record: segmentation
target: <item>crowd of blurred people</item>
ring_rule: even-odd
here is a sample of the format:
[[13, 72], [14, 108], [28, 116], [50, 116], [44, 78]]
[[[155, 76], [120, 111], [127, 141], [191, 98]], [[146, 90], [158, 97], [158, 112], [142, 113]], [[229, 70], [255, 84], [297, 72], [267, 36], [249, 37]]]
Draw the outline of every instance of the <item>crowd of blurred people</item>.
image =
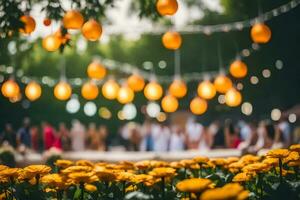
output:
[[[160, 123], [146, 119], [142, 125], [134, 122], [129, 122], [120, 127], [117, 136], [111, 139], [115, 145], [120, 146], [129, 151], [155, 151], [159, 152], [191, 150], [205, 150], [223, 148], [239, 149], [246, 153], [256, 153], [261, 149], [267, 149], [287, 147], [293, 143], [300, 143], [300, 129], [295, 127], [294, 131], [288, 122], [283, 120], [275, 124], [268, 120], [264, 120], [257, 123], [241, 121], [234, 123], [230, 120], [220, 121], [214, 121], [209, 124], [202, 124], [191, 117], [183, 124], [176, 124]], [[11, 124], [7, 123], [0, 135], [0, 144], [8, 144], [16, 149], [25, 148], [38, 152], [42, 152], [51, 148], [55, 148], [64, 151], [82, 151], [87, 150], [108, 151], [108, 130], [106, 126], [102, 125], [97, 126], [95, 123], [90, 123], [87, 127], [77, 120], [72, 121], [70, 128], [67, 127], [65, 123], [60, 123], [57, 128], [47, 122], [43, 122], [40, 126], [30, 124], [29, 118], [25, 118], [22, 127], [15, 131]]]

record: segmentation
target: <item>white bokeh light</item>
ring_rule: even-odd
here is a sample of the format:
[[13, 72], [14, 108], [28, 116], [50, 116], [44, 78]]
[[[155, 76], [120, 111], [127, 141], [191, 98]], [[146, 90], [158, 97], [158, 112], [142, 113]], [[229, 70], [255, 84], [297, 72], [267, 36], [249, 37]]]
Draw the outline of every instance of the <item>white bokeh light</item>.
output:
[[248, 116], [252, 114], [253, 110], [253, 108], [252, 104], [248, 102], [244, 102], [241, 107], [241, 109], [242, 113]]
[[159, 105], [158, 104], [154, 102], [151, 102], [147, 105], [146, 110], [147, 114], [152, 118], [156, 118], [158, 114], [159, 114], [161, 109]]
[[84, 113], [88, 116], [92, 116], [96, 114], [97, 110], [96, 104], [93, 102], [87, 102], [84, 106]]
[[281, 117], [281, 111], [278, 109], [276, 108], [272, 110], [271, 113], [271, 119], [274, 121], [278, 121]]
[[218, 96], [218, 102], [221, 104], [225, 104], [225, 95], [222, 94]]
[[250, 79], [251, 84], [255, 85], [258, 84], [259, 80], [257, 76], [252, 76]]
[[297, 121], [297, 117], [296, 114], [292, 113], [293, 114], [289, 114], [288, 119], [289, 122], [291, 123], [295, 123]]
[[77, 98], [73, 98], [69, 100], [66, 104], [66, 108], [67, 112], [73, 114], [79, 111], [80, 107], [80, 103]]
[[137, 110], [135, 105], [133, 104], [128, 104], [124, 105], [124, 106], [122, 110], [123, 115], [126, 120], [131, 120], [135, 118], [137, 114]]

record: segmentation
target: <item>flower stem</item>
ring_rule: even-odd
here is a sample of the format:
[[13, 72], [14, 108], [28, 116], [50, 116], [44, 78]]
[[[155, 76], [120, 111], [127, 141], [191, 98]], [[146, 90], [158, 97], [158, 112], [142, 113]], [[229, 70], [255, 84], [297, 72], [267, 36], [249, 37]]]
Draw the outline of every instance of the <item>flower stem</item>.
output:
[[161, 182], [162, 186], [161, 184], [162, 194], [162, 199], [164, 200], [165, 198], [165, 178], [164, 177], [160, 178], [162, 179]]
[[82, 181], [80, 184], [81, 195], [80, 196], [80, 200], [83, 200], [84, 198], [84, 184]]
[[280, 185], [282, 182], [282, 160], [283, 159], [279, 158], [279, 163], [280, 177]]

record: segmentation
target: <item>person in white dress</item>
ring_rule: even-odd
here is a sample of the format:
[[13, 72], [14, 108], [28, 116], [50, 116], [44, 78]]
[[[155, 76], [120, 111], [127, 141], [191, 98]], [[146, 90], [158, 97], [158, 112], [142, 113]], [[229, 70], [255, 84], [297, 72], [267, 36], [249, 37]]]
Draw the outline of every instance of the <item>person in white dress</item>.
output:
[[185, 129], [187, 137], [187, 148], [190, 149], [198, 149], [201, 137], [201, 136], [203, 133], [203, 126], [199, 123], [196, 122], [194, 117], [190, 117], [187, 121]]
[[164, 152], [168, 151], [169, 142], [170, 138], [170, 133], [171, 135], [169, 128], [163, 124], [154, 124], [152, 127], [152, 132], [154, 143], [154, 151], [160, 152]]
[[169, 151], [183, 151], [185, 149], [186, 137], [184, 133], [178, 126], [174, 125], [171, 129], [171, 134], [169, 147]]
[[72, 150], [75, 151], [81, 151], [85, 150], [85, 142], [86, 134], [85, 127], [81, 124], [79, 120], [74, 120], [72, 123], [72, 127], [70, 132], [71, 142]]

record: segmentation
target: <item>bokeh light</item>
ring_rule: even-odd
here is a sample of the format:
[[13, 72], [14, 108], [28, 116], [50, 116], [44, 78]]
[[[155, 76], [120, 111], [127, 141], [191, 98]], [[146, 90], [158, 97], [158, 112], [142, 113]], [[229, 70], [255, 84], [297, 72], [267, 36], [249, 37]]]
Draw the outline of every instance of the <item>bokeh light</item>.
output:
[[93, 102], [87, 102], [84, 106], [84, 112], [86, 115], [91, 117], [92, 116], [96, 114], [97, 110], [96, 104]]
[[276, 108], [272, 110], [271, 113], [271, 119], [274, 121], [278, 121], [281, 117], [281, 111], [278, 109]]
[[252, 114], [253, 110], [253, 108], [252, 104], [248, 102], [244, 102], [241, 107], [241, 109], [242, 113], [248, 116]]
[[160, 105], [154, 102], [150, 102], [150, 104], [149, 102], [146, 108], [146, 112], [148, 116], [152, 118], [156, 118], [160, 112], [161, 110]]

